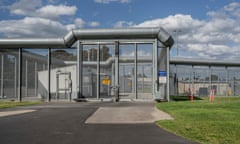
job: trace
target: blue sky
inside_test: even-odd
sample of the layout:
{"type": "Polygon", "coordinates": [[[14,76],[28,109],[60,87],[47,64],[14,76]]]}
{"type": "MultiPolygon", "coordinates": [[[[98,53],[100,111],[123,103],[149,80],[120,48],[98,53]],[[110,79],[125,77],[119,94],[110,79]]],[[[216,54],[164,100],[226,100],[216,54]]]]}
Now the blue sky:
{"type": "MultiPolygon", "coordinates": [[[[239,59],[240,57],[240,2],[233,0],[201,0],[197,1],[193,0],[0,0],[0,38],[35,37],[63,37],[70,29],[89,28],[104,28],[127,27],[151,27],[162,26],[173,35],[174,39],[178,42],[179,56],[192,57],[222,59],[239,59]]],[[[172,56],[176,56],[176,43],[171,52],[172,56]]]]}

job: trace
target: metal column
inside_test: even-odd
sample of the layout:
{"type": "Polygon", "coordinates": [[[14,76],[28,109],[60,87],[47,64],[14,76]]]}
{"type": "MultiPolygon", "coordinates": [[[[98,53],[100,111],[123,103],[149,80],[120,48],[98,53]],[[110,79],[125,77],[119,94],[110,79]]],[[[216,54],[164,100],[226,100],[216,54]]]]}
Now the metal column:
{"type": "Polygon", "coordinates": [[[115,82],[113,87],[115,99],[115,101],[118,101],[120,97],[119,96],[119,42],[117,41],[115,41],[115,55],[114,59],[115,65],[114,63],[115,67],[115,82]]]}
{"type": "Polygon", "coordinates": [[[100,44],[98,44],[97,55],[97,75],[96,73],[97,77],[97,99],[101,98],[100,97],[100,44]]]}
{"type": "Polygon", "coordinates": [[[1,55],[1,97],[3,100],[4,96],[4,81],[3,83],[4,79],[4,55],[1,55]]]}
{"type": "Polygon", "coordinates": [[[56,97],[55,95],[56,99],[57,101],[59,98],[59,94],[58,96],[59,92],[59,73],[57,71],[56,76],[56,97]]]}
{"type": "Polygon", "coordinates": [[[169,59],[170,55],[169,51],[169,47],[165,47],[167,50],[166,59],[167,57],[166,64],[167,69],[166,67],[167,71],[167,85],[166,83],[167,87],[166,85],[167,100],[169,103],[170,99],[169,88],[169,72],[170,74],[169,65],[169,59]]]}
{"type": "Polygon", "coordinates": [[[134,54],[135,52],[134,65],[134,70],[135,68],[134,73],[134,90],[136,100],[137,98],[137,43],[135,43],[135,50],[134,54]]]}
{"type": "Polygon", "coordinates": [[[48,86],[47,90],[48,94],[47,97],[47,101],[50,102],[51,100],[51,48],[48,48],[48,86]]]}
{"type": "Polygon", "coordinates": [[[142,81],[142,93],[144,93],[144,63],[142,66],[142,76],[143,74],[142,81]]]}
{"type": "Polygon", "coordinates": [[[227,83],[226,88],[226,96],[228,96],[228,84],[229,86],[228,81],[228,68],[229,67],[225,66],[226,76],[226,85],[227,83]]]}
{"type": "Polygon", "coordinates": [[[14,64],[14,97],[17,98],[17,58],[15,55],[14,64]]]}
{"type": "Polygon", "coordinates": [[[22,88],[21,90],[22,83],[22,48],[19,48],[19,54],[18,52],[19,57],[18,62],[18,99],[21,103],[22,99],[22,88]]]}
{"type": "Polygon", "coordinates": [[[25,70],[25,97],[28,97],[28,61],[26,58],[25,65],[26,65],[25,70]]]}
{"type": "Polygon", "coordinates": [[[192,67],[191,75],[192,79],[191,77],[192,81],[192,84],[190,92],[193,96],[194,95],[195,87],[194,82],[195,78],[194,65],[192,65],[191,69],[192,67]]]}
{"type": "Polygon", "coordinates": [[[77,66],[76,70],[77,82],[76,80],[77,86],[77,98],[82,98],[82,45],[80,41],[78,41],[77,44],[77,66]]]}
{"type": "Polygon", "coordinates": [[[174,80],[174,95],[178,96],[179,95],[178,90],[179,92],[178,87],[178,75],[177,66],[175,63],[174,67],[175,66],[174,80]]]}
{"type": "Polygon", "coordinates": [[[210,91],[212,88],[212,73],[211,66],[209,66],[209,79],[210,91]]]}
{"type": "Polygon", "coordinates": [[[35,63],[35,95],[37,98],[38,86],[38,76],[37,69],[38,65],[36,61],[35,63]]]}
{"type": "Polygon", "coordinates": [[[155,99],[160,98],[160,94],[158,90],[159,90],[159,86],[158,81],[157,73],[159,69],[157,61],[158,51],[158,41],[156,38],[154,43],[153,44],[152,52],[153,50],[152,62],[152,69],[153,67],[152,76],[152,88],[153,98],[155,99]]]}

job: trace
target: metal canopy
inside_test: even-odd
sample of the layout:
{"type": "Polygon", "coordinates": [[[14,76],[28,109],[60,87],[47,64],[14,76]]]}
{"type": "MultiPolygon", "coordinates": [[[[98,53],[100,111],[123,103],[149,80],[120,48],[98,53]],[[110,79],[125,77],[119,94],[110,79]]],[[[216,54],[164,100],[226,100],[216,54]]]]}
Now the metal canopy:
{"type": "Polygon", "coordinates": [[[170,34],[167,32],[161,27],[153,27],[151,28],[127,28],[105,29],[85,29],[73,30],[68,33],[65,37],[61,38],[51,39],[47,38],[29,39],[0,39],[0,48],[57,48],[63,48],[70,47],[78,40],[84,40],[89,39],[87,40],[96,39],[140,39],[145,38],[143,39],[157,38],[163,45],[167,47],[171,47],[174,43],[174,41],[170,34]]]}

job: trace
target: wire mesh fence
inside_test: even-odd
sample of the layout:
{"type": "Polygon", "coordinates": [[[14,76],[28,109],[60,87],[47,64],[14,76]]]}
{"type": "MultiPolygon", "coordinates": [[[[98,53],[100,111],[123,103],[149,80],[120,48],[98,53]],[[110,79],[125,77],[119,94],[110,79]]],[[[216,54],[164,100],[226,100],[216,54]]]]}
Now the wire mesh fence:
{"type": "Polygon", "coordinates": [[[213,88],[214,91],[216,96],[240,96],[240,68],[234,67],[214,67],[198,66],[176,65],[171,65],[170,68],[170,95],[181,96],[186,96],[190,94],[188,93],[192,93],[196,96],[209,96],[210,93],[213,88]]]}

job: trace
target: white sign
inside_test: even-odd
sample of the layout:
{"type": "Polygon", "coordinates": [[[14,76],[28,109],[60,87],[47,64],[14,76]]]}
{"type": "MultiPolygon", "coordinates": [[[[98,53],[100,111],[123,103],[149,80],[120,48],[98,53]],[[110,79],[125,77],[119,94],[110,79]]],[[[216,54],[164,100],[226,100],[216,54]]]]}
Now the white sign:
{"type": "Polygon", "coordinates": [[[159,79],[159,83],[165,83],[163,84],[167,83],[167,77],[165,76],[160,76],[159,79]]]}

